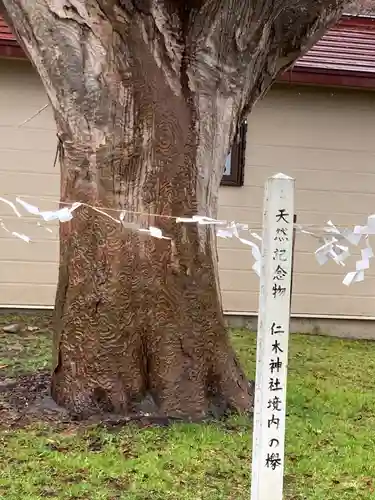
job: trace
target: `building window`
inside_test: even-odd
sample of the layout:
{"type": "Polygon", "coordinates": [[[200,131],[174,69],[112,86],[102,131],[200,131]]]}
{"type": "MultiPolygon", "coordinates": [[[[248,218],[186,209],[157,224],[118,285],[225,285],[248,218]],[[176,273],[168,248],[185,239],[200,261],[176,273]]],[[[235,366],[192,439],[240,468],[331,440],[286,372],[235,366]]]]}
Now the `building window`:
{"type": "Polygon", "coordinates": [[[226,159],[221,185],[226,186],[242,186],[244,182],[245,153],[246,145],[246,140],[247,124],[245,121],[239,128],[234,140],[231,150],[226,159]]]}

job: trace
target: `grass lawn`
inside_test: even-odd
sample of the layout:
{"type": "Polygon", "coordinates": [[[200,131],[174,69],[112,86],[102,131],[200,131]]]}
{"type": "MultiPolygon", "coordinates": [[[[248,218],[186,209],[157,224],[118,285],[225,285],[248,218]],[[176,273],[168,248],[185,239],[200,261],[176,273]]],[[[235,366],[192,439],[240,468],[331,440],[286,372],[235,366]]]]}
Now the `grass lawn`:
{"type": "MultiPolygon", "coordinates": [[[[251,423],[238,417],[226,422],[201,425],[177,425],[167,428],[140,428],[132,424],[115,430],[91,424],[64,423],[56,425],[36,421],[26,427],[14,426],[0,428],[0,498],[6,500],[64,499],[107,500],[249,500],[251,423]]],[[[287,463],[285,481],[285,500],[348,500],[375,499],[375,394],[374,390],[375,360],[373,343],[346,341],[322,337],[292,336],[290,350],[287,437],[287,463]]],[[[0,381],[37,370],[48,368],[50,361],[50,335],[47,321],[36,318],[20,318],[29,325],[41,325],[40,332],[2,333],[1,323],[15,322],[14,318],[0,316],[0,381]]],[[[233,331],[233,341],[250,377],[255,377],[255,336],[247,331],[233,331]]],[[[0,386],[0,416],[7,412],[0,386]]]]}

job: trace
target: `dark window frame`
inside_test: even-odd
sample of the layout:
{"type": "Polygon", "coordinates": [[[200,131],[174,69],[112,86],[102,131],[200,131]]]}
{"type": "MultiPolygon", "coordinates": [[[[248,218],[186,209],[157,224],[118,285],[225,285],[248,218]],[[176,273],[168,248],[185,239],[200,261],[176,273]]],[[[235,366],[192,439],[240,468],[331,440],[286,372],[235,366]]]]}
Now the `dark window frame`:
{"type": "Polygon", "coordinates": [[[244,185],[245,159],[246,147],[247,123],[245,120],[239,128],[232,145],[231,152],[231,173],[227,175],[223,174],[221,182],[221,186],[235,186],[240,187],[244,185]]]}

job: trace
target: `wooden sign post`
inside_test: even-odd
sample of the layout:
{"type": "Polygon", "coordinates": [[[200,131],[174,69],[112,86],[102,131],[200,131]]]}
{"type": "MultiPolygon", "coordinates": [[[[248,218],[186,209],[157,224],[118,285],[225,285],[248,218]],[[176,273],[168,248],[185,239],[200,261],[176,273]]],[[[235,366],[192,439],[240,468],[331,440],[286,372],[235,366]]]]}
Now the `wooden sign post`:
{"type": "Polygon", "coordinates": [[[294,179],[278,173],[267,180],[264,199],[262,257],[261,266],[258,325],[253,444],[251,500],[283,500],[284,456],[288,349],[292,274],[294,203],[294,179]]]}

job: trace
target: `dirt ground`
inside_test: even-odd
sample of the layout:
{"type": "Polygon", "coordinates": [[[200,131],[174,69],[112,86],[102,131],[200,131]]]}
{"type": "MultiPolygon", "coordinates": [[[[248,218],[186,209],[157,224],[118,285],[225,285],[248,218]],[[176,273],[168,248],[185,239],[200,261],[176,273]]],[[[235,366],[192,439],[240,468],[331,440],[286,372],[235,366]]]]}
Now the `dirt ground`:
{"type": "Polygon", "coordinates": [[[33,422],[50,422],[58,423],[69,422],[71,419],[67,412],[57,406],[49,396],[50,380],[50,373],[47,369],[35,373],[19,376],[15,378],[4,377],[0,377],[0,425],[3,427],[25,426],[33,422]]]}
{"type": "Polygon", "coordinates": [[[24,427],[34,423],[56,425],[73,424],[83,426],[95,424],[102,424],[111,427],[120,426],[129,423],[134,423],[141,427],[159,426],[163,427],[179,421],[177,418],[170,418],[147,415],[134,415],[126,417],[107,413],[99,414],[86,420],[81,420],[56,404],[50,396],[50,371],[43,370],[35,373],[19,376],[15,378],[0,377],[0,428],[11,428],[24,427]]]}

